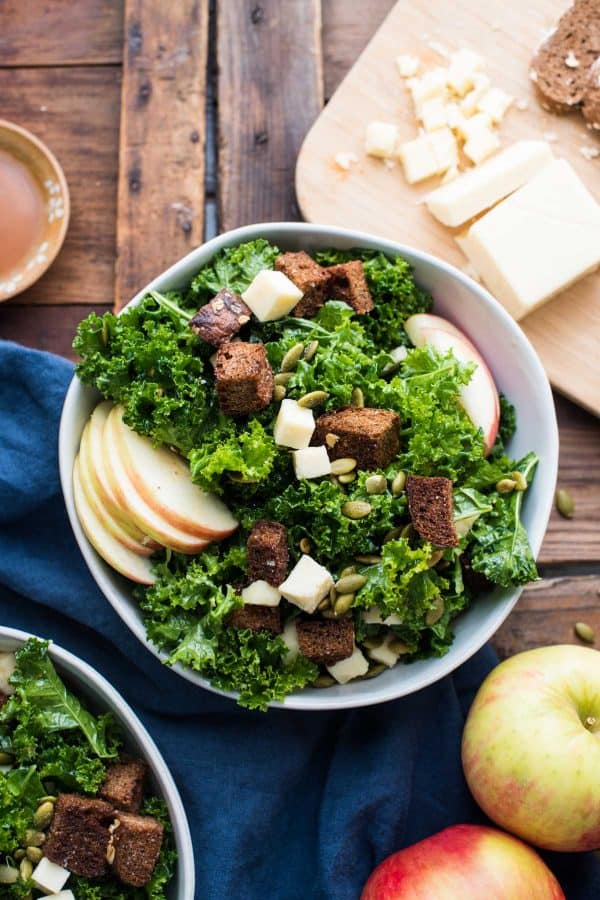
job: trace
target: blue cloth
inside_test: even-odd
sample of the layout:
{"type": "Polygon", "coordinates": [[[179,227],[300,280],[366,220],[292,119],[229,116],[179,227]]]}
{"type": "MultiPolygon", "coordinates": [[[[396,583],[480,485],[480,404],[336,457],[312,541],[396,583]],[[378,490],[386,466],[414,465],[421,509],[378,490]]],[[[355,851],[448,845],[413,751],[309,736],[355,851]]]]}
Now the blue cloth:
{"type": "MultiPolygon", "coordinates": [[[[372,868],[390,853],[454,823],[485,820],[470,798],[461,772],[459,746],[464,717],[477,686],[496,661],[491,649],[484,649],[452,676],[413,696],[368,709],[327,714],[272,710],[265,714],[242,711],[234,703],[190,685],[157,662],[129,632],[93,583],[71,533],[59,486],[57,458],[57,430],[62,402],[73,368],[63,359],[0,341],[0,623],[48,637],[88,661],[113,683],[136,711],[160,747],[179,787],[189,819],[197,857],[197,900],[355,900],[372,868]]],[[[547,856],[570,900],[591,900],[600,896],[600,867],[591,854],[579,856],[547,856]]]]}

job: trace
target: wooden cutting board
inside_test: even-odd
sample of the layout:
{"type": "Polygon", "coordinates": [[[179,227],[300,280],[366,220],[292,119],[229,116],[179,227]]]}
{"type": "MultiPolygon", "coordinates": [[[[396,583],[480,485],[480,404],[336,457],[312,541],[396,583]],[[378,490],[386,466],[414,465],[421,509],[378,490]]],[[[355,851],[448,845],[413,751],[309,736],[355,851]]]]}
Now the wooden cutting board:
{"type": "MultiPolygon", "coordinates": [[[[365,127],[372,119],[398,123],[401,141],[416,137],[417,129],[409,93],[398,73],[395,60],[399,54],[408,53],[421,57],[424,69],[446,63],[438,44],[451,51],[467,46],[484,54],[491,83],[528,102],[525,111],[511,106],[499,131],[503,146],[522,138],[550,139],[554,155],[567,158],[600,202],[600,157],[588,161],[582,154],[581,147],[600,147],[600,137],[589,133],[579,115],[560,117],[541,110],[528,74],[533,51],[566,8],[565,0],[532,0],[524,4],[509,4],[501,0],[399,0],[308,133],[298,159],[296,174],[297,197],[304,217],[309,221],[361,229],[428,251],[467,271],[467,261],[453,240],[452,233],[429,214],[420,199],[440,181],[435,178],[410,187],[404,179],[400,163],[389,169],[383,161],[367,157],[363,150],[365,127]],[[360,160],[344,173],[333,160],[340,152],[354,153],[360,160]]],[[[554,387],[580,404],[600,416],[600,274],[595,272],[521,321],[522,327],[538,351],[554,387]]]]}

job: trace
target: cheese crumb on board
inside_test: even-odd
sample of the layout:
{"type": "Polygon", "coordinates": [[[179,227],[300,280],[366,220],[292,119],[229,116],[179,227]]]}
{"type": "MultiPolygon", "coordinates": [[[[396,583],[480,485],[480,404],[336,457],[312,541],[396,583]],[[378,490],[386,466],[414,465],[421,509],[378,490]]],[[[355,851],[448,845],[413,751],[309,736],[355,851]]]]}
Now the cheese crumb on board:
{"type": "Polygon", "coordinates": [[[376,121],[369,123],[366,130],[365,145],[365,150],[368,155],[380,158],[384,158],[393,156],[398,138],[398,130],[396,126],[390,123],[376,121]]]}
{"type": "Polygon", "coordinates": [[[523,111],[524,111],[529,108],[529,102],[527,98],[522,98],[518,100],[517,100],[515,105],[518,110],[523,111]]]}
{"type": "Polygon", "coordinates": [[[359,161],[355,153],[348,152],[339,152],[334,158],[335,164],[341,169],[345,171],[350,170],[351,166],[359,161]]]}
{"type": "Polygon", "coordinates": [[[304,554],[279,588],[280,593],[290,602],[309,614],[314,613],[319,603],[329,592],[334,583],[331,575],[328,570],[318,563],[311,556],[304,554]]]}
{"type": "Polygon", "coordinates": [[[600,156],[600,149],[596,147],[590,146],[581,146],[579,149],[580,154],[587,160],[591,160],[596,158],[600,156]]]}
{"type": "Polygon", "coordinates": [[[414,77],[418,73],[420,66],[420,61],[418,57],[409,55],[401,55],[397,57],[396,63],[401,77],[406,78],[414,77]]]}

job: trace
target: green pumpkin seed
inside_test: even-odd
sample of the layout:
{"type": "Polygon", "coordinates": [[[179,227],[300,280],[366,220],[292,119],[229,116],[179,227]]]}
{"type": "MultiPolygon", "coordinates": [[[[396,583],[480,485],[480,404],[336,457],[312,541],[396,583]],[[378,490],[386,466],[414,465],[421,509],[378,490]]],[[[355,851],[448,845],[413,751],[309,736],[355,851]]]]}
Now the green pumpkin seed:
{"type": "Polygon", "coordinates": [[[574,627],[574,630],[577,636],[583,641],[591,644],[595,643],[595,631],[589,624],[581,622],[577,622],[574,627]]]}
{"type": "Polygon", "coordinates": [[[382,544],[386,544],[390,541],[398,539],[401,536],[403,529],[402,527],[396,527],[387,532],[383,539],[382,544]]]}
{"type": "Polygon", "coordinates": [[[339,577],[340,579],[353,574],[357,572],[356,566],[354,566],[350,565],[350,566],[345,567],[340,573],[339,577]]]}
{"type": "Polygon", "coordinates": [[[398,638],[394,638],[389,642],[388,646],[391,651],[399,655],[402,655],[410,652],[410,647],[404,642],[398,638]]]}
{"type": "Polygon", "coordinates": [[[300,342],[291,347],[285,354],[281,362],[280,371],[283,373],[294,371],[304,351],[304,344],[300,342]]]}
{"type": "Polygon", "coordinates": [[[376,677],[382,673],[387,667],[383,664],[379,663],[370,667],[368,671],[363,675],[358,677],[356,680],[367,680],[376,677]]]}
{"type": "Polygon", "coordinates": [[[19,875],[19,870],[14,867],[7,865],[0,865],[0,884],[13,884],[17,882],[19,875]]]}
{"type": "Polygon", "coordinates": [[[353,519],[361,519],[369,515],[372,510],[371,504],[365,501],[355,500],[346,502],[342,505],[341,510],[342,514],[347,517],[353,519]]]}
{"type": "Polygon", "coordinates": [[[316,390],[306,394],[297,401],[299,406],[310,409],[316,408],[318,406],[323,404],[327,399],[329,395],[328,393],[322,390],[316,390]]]}
{"type": "Polygon", "coordinates": [[[33,872],[33,866],[30,860],[25,857],[21,862],[19,868],[19,873],[20,877],[24,882],[30,879],[33,872]]]}
{"type": "Polygon", "coordinates": [[[365,481],[365,487],[368,494],[381,494],[385,492],[387,488],[387,482],[385,476],[380,474],[376,474],[368,477],[365,481]]]}
{"type": "Polygon", "coordinates": [[[310,553],[312,548],[309,540],[307,537],[303,537],[299,543],[299,548],[302,553],[306,554],[310,553]]]}
{"type": "Polygon", "coordinates": [[[349,611],[354,601],[355,593],[345,593],[338,595],[335,602],[334,609],[336,616],[341,616],[349,611]]]}
{"type": "Polygon", "coordinates": [[[317,609],[320,611],[322,611],[329,608],[330,604],[330,598],[331,597],[327,596],[318,604],[317,609]]]}
{"type": "Polygon", "coordinates": [[[400,536],[408,540],[412,539],[416,534],[416,530],[411,522],[407,524],[401,530],[400,536]]]}
{"type": "Polygon", "coordinates": [[[42,832],[34,829],[27,829],[25,835],[25,842],[27,846],[42,846],[46,839],[46,835],[42,832]]]}
{"type": "Polygon", "coordinates": [[[520,491],[525,491],[528,487],[528,483],[524,475],[519,471],[515,471],[511,473],[511,478],[515,483],[515,490],[520,491]]]}
{"type": "Polygon", "coordinates": [[[273,392],[273,400],[276,402],[281,402],[285,398],[286,394],[286,387],[282,385],[275,385],[273,392]]]}
{"type": "Polygon", "coordinates": [[[351,483],[355,481],[357,477],[355,472],[348,473],[337,476],[340,484],[347,484],[351,483]]]}
{"type": "Polygon", "coordinates": [[[341,437],[333,433],[327,433],[325,437],[325,442],[328,447],[333,448],[337,444],[341,437]]]}
{"type": "Polygon", "coordinates": [[[33,817],[34,825],[38,828],[44,828],[50,824],[54,814],[54,804],[50,801],[45,801],[39,805],[33,817]]]}
{"type": "Polygon", "coordinates": [[[572,518],[575,511],[575,504],[572,495],[565,488],[557,490],[555,499],[558,512],[565,518],[572,518]]]}
{"type": "Polygon", "coordinates": [[[289,382],[293,376],[293,372],[279,372],[274,377],[274,381],[275,385],[281,385],[286,386],[289,382]]]}
{"type": "Polygon", "coordinates": [[[432,568],[437,565],[443,557],[444,551],[440,549],[433,551],[427,563],[428,568],[432,568]]]}
{"type": "Polygon", "coordinates": [[[442,597],[438,596],[435,601],[433,606],[426,615],[425,621],[428,626],[432,626],[437,623],[444,613],[444,602],[442,597]]]}
{"type": "Polygon", "coordinates": [[[498,493],[503,494],[507,494],[513,491],[516,487],[516,481],[511,478],[505,478],[498,481],[496,485],[496,489],[498,493]]]}
{"type": "Polygon", "coordinates": [[[26,850],[26,856],[31,862],[35,864],[39,863],[42,858],[43,854],[42,850],[38,847],[33,846],[29,846],[26,850]]]}
{"type": "Polygon", "coordinates": [[[318,340],[311,340],[306,346],[302,355],[302,357],[306,362],[310,362],[313,358],[318,350],[319,344],[318,340]]]}
{"type": "Polygon", "coordinates": [[[341,594],[348,593],[348,592],[353,593],[359,590],[367,583],[367,579],[364,575],[358,574],[350,574],[343,577],[340,577],[335,586],[337,592],[341,594]]]}
{"type": "Polygon", "coordinates": [[[322,611],[322,614],[323,618],[328,619],[334,619],[338,616],[332,608],[327,608],[322,611]]]}
{"type": "Polygon", "coordinates": [[[16,861],[19,861],[24,858],[26,854],[24,849],[20,848],[14,852],[13,856],[16,861]]]}
{"type": "Polygon", "coordinates": [[[356,562],[366,565],[374,565],[382,562],[382,556],[375,554],[364,554],[362,555],[357,555],[355,558],[356,562]]]}
{"type": "Polygon", "coordinates": [[[333,677],[329,675],[321,674],[312,682],[312,686],[318,688],[327,688],[333,686],[337,683],[333,677]]]}
{"type": "Polygon", "coordinates": [[[362,390],[357,386],[352,392],[351,398],[351,402],[353,406],[360,408],[364,408],[365,404],[364,395],[362,390]]]}
{"type": "Polygon", "coordinates": [[[396,475],[392,481],[391,487],[392,495],[396,497],[400,495],[404,491],[406,484],[407,477],[405,472],[401,471],[396,475]]]}
{"type": "Polygon", "coordinates": [[[9,765],[13,763],[14,759],[12,755],[8,753],[4,752],[0,752],[0,765],[9,765]]]}
{"type": "Polygon", "coordinates": [[[333,461],[331,465],[331,473],[337,476],[347,474],[351,472],[356,468],[357,460],[353,458],[343,457],[333,461]]]}

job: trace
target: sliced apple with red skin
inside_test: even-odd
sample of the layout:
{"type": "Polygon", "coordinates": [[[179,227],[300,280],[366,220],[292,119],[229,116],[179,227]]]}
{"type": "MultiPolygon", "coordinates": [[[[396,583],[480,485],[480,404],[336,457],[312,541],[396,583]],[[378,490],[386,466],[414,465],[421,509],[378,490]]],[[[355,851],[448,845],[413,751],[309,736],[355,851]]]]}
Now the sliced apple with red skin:
{"type": "Polygon", "coordinates": [[[482,429],[487,453],[493,448],[498,432],[500,413],[499,395],[492,376],[485,362],[471,341],[451,323],[437,316],[426,314],[418,314],[408,318],[405,324],[406,331],[413,344],[418,347],[427,344],[444,354],[451,350],[456,358],[461,362],[472,362],[477,364],[470,382],[461,389],[460,398],[462,406],[474,425],[482,429]]]}
{"type": "Polygon", "coordinates": [[[123,407],[116,407],[110,415],[119,454],[133,486],[148,505],[175,527],[196,536],[210,540],[221,540],[236,531],[238,523],[222,500],[214,494],[203,491],[192,482],[188,463],[180,456],[165,446],[155,448],[149,438],[139,435],[123,422],[123,407]]]}
{"type": "Polygon", "coordinates": [[[119,441],[114,426],[115,421],[113,413],[117,411],[115,407],[106,421],[103,436],[103,450],[106,462],[105,468],[111,489],[122,511],[127,513],[141,530],[149,535],[162,545],[182,553],[191,554],[198,553],[208,545],[208,540],[190,534],[174,526],[152,508],[140,495],[130,479],[119,452],[119,441]]]}
{"type": "Polygon", "coordinates": [[[105,527],[88,500],[81,482],[79,463],[79,457],[74,462],[73,475],[73,481],[74,501],[79,520],[83,530],[90,543],[106,563],[130,580],[147,585],[151,585],[157,580],[152,571],[152,563],[148,558],[133,552],[121,544],[105,527]]]}

